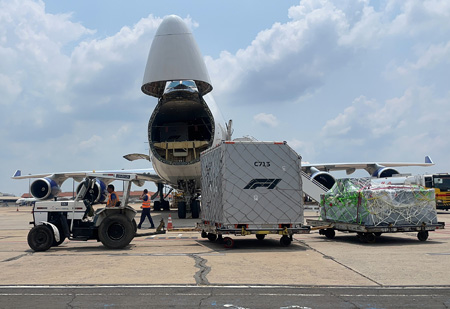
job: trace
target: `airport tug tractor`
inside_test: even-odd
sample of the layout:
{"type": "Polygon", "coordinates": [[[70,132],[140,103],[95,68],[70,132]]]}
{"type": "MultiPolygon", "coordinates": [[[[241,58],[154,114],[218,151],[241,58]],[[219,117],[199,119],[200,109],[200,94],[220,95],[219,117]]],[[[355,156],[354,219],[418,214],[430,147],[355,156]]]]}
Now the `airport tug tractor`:
{"type": "Polygon", "coordinates": [[[109,174],[100,176],[103,178],[111,178],[125,181],[127,185],[122,199],[122,203],[115,207],[108,207],[97,209],[94,213],[93,204],[93,192],[96,180],[95,175],[88,175],[81,184],[81,188],[74,200],[62,201],[46,201],[36,202],[33,211],[33,222],[29,222],[35,226],[29,231],[28,238],[28,245],[35,251],[45,251],[52,247],[58,246],[66,239],[78,241],[85,241],[93,239],[101,241],[104,246],[111,249],[118,249],[123,248],[129,244],[136,235],[137,228],[135,218],[136,210],[127,205],[132,181],[136,176],[132,174],[123,175],[119,174],[109,174]]]}

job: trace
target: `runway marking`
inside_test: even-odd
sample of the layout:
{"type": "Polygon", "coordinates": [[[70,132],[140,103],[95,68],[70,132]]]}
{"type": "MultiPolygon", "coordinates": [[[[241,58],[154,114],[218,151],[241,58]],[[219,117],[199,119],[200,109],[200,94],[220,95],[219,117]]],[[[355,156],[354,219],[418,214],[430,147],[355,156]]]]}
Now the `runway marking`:
{"type": "Polygon", "coordinates": [[[145,238],[145,239],[152,240],[197,240],[200,238],[196,236],[192,237],[187,236],[183,237],[179,236],[159,237],[153,236],[145,238]]]}
{"type": "MultiPolygon", "coordinates": [[[[201,286],[189,284],[157,284],[153,285],[145,284],[133,285],[119,284],[117,285],[0,285],[0,290],[5,289],[84,289],[89,289],[112,288],[116,289],[127,288],[182,288],[205,289],[215,288],[224,289],[272,289],[276,288],[291,289],[298,289],[302,290],[320,288],[331,290],[346,289],[365,289],[370,290],[370,292],[387,290],[391,291],[426,290],[450,290],[450,285],[422,286],[319,286],[297,285],[299,286],[291,285],[221,285],[213,284],[206,286],[201,286]]],[[[323,294],[306,294],[309,295],[325,295],[323,294]]],[[[412,295],[414,294],[404,294],[404,296],[412,295]]],[[[222,294],[225,295],[235,295],[233,294],[222,294]]]]}
{"type": "MultiPolygon", "coordinates": [[[[114,292],[106,293],[40,293],[28,293],[24,292],[22,293],[0,293],[0,296],[68,296],[76,294],[78,296],[102,296],[106,295],[117,296],[126,296],[130,294],[124,293],[118,293],[114,292]]],[[[324,294],[310,294],[306,293],[288,294],[281,293],[279,294],[273,293],[269,294],[263,293],[215,293],[214,296],[268,296],[291,297],[325,297],[330,295],[324,294]]],[[[437,294],[369,294],[334,294],[334,296],[345,297],[409,297],[441,297],[445,295],[437,294]]],[[[209,296],[211,293],[139,293],[136,295],[143,296],[209,296]]]]}
{"type": "Polygon", "coordinates": [[[436,255],[450,255],[450,253],[427,253],[427,255],[433,255],[431,256],[436,255]]]}

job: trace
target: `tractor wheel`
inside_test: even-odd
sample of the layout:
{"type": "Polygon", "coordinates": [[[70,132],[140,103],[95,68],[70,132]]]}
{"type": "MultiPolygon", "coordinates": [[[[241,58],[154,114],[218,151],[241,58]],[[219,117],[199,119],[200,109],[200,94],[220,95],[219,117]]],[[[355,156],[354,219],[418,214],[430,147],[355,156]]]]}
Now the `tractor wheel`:
{"type": "Polygon", "coordinates": [[[52,245],[54,241],[54,239],[53,232],[47,226],[43,225],[39,225],[34,227],[33,227],[30,231],[27,238],[30,248],[37,252],[40,251],[45,251],[49,249],[52,245]]]}
{"type": "Polygon", "coordinates": [[[130,221],[123,215],[116,214],[106,217],[102,222],[99,227],[98,236],[100,240],[104,246],[110,249],[119,249],[124,247],[128,245],[134,237],[135,231],[132,222],[130,221]]]}
{"type": "Polygon", "coordinates": [[[137,231],[137,224],[135,219],[133,219],[132,222],[133,227],[135,234],[137,231]]]}
{"type": "Polygon", "coordinates": [[[264,240],[264,239],[266,235],[264,234],[256,234],[256,238],[261,241],[264,240]]]}

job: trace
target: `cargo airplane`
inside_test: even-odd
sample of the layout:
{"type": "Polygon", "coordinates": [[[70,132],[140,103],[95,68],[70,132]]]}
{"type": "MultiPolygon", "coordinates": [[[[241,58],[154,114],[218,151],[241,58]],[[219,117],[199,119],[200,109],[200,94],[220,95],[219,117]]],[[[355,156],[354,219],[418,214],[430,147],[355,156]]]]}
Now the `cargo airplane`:
{"type": "MultiPolygon", "coordinates": [[[[148,125],[149,155],[136,153],[123,156],[129,160],[145,159],[152,163],[153,169],[106,171],[97,171],[98,177],[93,199],[97,202],[104,201],[106,194],[106,185],[112,180],[102,175],[114,173],[126,175],[131,173],[139,176],[133,183],[141,186],[146,180],[157,183],[160,200],[154,207],[168,209],[168,202],[164,200],[162,185],[166,184],[183,192],[184,200],[179,203],[179,216],[184,217],[186,208],[191,208],[193,217],[198,217],[199,209],[198,199],[201,181],[200,156],[201,152],[218,144],[224,140],[231,140],[231,120],[226,124],[220,117],[218,108],[209,94],[213,88],[203,58],[190,30],[180,17],[173,15],[164,18],[156,33],[149,53],[141,89],[143,93],[158,98],[158,102],[150,118],[148,125]]],[[[392,167],[407,166],[427,166],[434,165],[428,156],[424,163],[356,163],[310,164],[302,165],[302,170],[328,189],[334,184],[334,178],[329,172],[335,170],[346,170],[347,174],[351,174],[357,169],[365,169],[372,177],[388,177],[399,173],[392,167]]],[[[49,173],[33,175],[22,175],[18,169],[12,179],[38,178],[30,184],[30,193],[37,199],[56,198],[65,179],[72,178],[78,182],[93,171],[80,172],[49,173]]]]}

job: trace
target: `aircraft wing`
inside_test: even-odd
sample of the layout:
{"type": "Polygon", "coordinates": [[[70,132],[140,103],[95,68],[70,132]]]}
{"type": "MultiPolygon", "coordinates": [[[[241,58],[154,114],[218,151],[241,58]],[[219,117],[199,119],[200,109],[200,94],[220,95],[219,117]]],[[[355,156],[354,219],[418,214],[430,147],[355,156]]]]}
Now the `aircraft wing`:
{"type": "Polygon", "coordinates": [[[134,154],[128,154],[124,156],[123,157],[129,161],[133,161],[142,159],[146,160],[151,161],[151,159],[149,155],[137,153],[132,153],[134,154]]]}
{"type": "Polygon", "coordinates": [[[34,174],[22,175],[21,171],[17,170],[12,177],[12,179],[44,178],[48,177],[55,181],[59,186],[66,180],[72,177],[75,181],[80,182],[88,175],[98,175],[98,178],[103,180],[107,184],[113,181],[113,179],[106,177],[102,177],[102,175],[121,174],[125,175],[134,174],[136,175],[135,181],[132,182],[141,187],[145,181],[149,181],[157,183],[165,183],[156,173],[152,168],[148,169],[120,170],[94,171],[64,172],[58,173],[52,173],[34,174]]]}
{"type": "Polygon", "coordinates": [[[352,174],[355,170],[359,169],[363,169],[367,171],[371,176],[375,172],[381,168],[388,167],[394,167],[417,166],[430,166],[434,165],[434,164],[430,157],[426,155],[424,163],[402,162],[364,162],[346,163],[342,163],[308,164],[302,164],[302,168],[305,172],[312,173],[312,169],[329,172],[330,171],[334,171],[345,170],[348,175],[352,174]]]}

